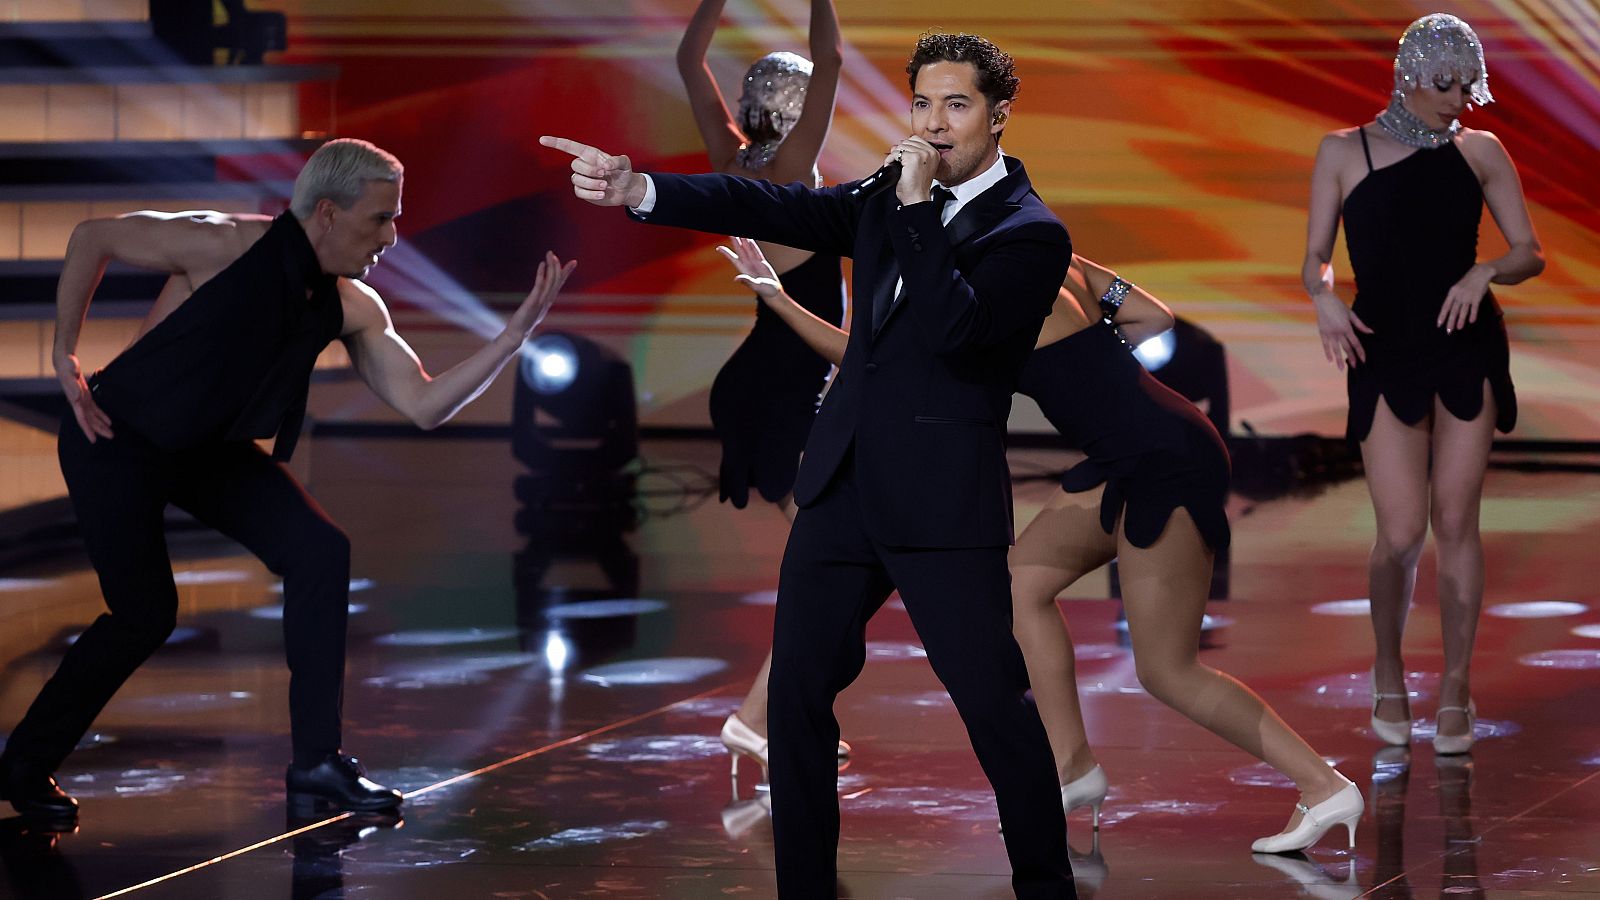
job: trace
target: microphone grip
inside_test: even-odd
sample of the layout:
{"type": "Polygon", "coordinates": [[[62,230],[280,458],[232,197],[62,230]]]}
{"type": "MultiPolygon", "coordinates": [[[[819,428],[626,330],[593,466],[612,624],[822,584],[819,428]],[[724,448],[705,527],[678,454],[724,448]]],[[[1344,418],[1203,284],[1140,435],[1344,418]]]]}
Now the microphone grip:
{"type": "Polygon", "coordinates": [[[900,160],[896,159],[889,162],[859,182],[848,191],[849,195],[860,197],[869,197],[877,194],[898,181],[903,166],[900,160]]]}

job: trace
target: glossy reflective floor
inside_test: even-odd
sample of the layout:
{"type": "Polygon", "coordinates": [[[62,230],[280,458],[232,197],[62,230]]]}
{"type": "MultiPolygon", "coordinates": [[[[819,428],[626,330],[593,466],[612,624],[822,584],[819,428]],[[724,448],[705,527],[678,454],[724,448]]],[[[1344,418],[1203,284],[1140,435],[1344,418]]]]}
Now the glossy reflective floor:
{"type": "MultiPolygon", "coordinates": [[[[60,776],[82,803],[81,829],[65,835],[34,834],[11,818],[0,827],[0,896],[657,898],[774,897],[770,821],[749,768],[735,787],[716,732],[764,654],[785,518],[771,506],[737,511],[684,493],[716,468],[715,447],[687,441],[646,445],[647,459],[670,470],[640,481],[655,514],[617,543],[583,551],[517,535],[516,463],[493,441],[317,439],[311,446],[312,491],[355,540],[346,743],[379,779],[410,792],[402,822],[363,818],[287,821],[281,793],[287,726],[274,577],[235,547],[188,531],[172,536],[183,606],[178,635],[128,683],[60,776]]],[[[1331,837],[1304,857],[1252,857],[1248,842],[1282,827],[1294,795],[1273,773],[1165,708],[1140,691],[1104,571],[1085,578],[1062,603],[1077,642],[1089,728],[1113,784],[1098,838],[1081,811],[1069,823],[1081,896],[1102,898],[1569,897],[1600,894],[1600,608],[1594,568],[1600,475],[1493,470],[1484,509],[1490,587],[1474,677],[1481,740],[1469,758],[1437,758],[1427,742],[1440,661],[1429,555],[1407,639],[1419,739],[1410,749],[1382,749],[1366,728],[1370,637],[1362,600],[1372,520],[1360,481],[1266,501],[1235,500],[1229,599],[1213,603],[1204,660],[1250,683],[1368,795],[1354,851],[1331,837]]],[[[926,664],[906,615],[892,603],[872,622],[870,663],[837,708],[855,757],[840,775],[842,896],[855,898],[1005,898],[1011,893],[992,800],[952,708],[926,664]]],[[[0,729],[15,721],[56,662],[62,644],[98,611],[98,587],[77,553],[0,570],[0,729]]],[[[1054,487],[1044,480],[1019,484],[1018,519],[1027,520],[1054,487]]],[[[1013,457],[1019,475],[1069,463],[1069,455],[1027,451],[1013,457]]]]}

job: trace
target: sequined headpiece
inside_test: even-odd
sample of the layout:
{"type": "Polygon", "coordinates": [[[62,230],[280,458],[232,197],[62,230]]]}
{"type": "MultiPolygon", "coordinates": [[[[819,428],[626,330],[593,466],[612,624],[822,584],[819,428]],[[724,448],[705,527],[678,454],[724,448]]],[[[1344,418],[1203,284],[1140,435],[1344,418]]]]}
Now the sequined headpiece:
{"type": "Polygon", "coordinates": [[[1494,101],[1488,86],[1487,72],[1481,43],[1472,28],[1459,17],[1443,13],[1436,13],[1421,18],[1410,24],[1402,35],[1394,62],[1394,87],[1396,91],[1405,92],[1447,84],[1459,79],[1471,77],[1470,94],[1472,102],[1481,106],[1494,101]]]}
{"type": "Polygon", "coordinates": [[[775,153],[778,146],[798,121],[804,102],[806,90],[813,68],[811,61],[794,53],[780,51],[768,54],[755,62],[744,77],[739,105],[739,123],[750,143],[740,149],[739,162],[748,168],[756,169],[764,167],[775,153]]]}

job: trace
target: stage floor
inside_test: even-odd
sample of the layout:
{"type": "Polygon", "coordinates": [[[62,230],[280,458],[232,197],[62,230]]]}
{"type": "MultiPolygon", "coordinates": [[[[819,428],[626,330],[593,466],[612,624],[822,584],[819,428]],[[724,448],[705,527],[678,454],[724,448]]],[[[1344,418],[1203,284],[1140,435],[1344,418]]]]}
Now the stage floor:
{"type": "MultiPolygon", "coordinates": [[[[734,787],[717,731],[765,653],[786,519],[771,505],[738,511],[691,494],[716,468],[716,448],[696,441],[647,443],[656,472],[641,482],[656,513],[621,541],[588,553],[518,536],[513,485],[519,471],[503,443],[481,440],[317,438],[310,447],[311,491],[355,540],[345,744],[379,780],[409,792],[402,823],[362,817],[287,820],[280,784],[289,747],[275,577],[233,545],[189,532],[172,536],[183,607],[175,639],[130,681],[59,775],[83,805],[79,831],[57,837],[3,822],[1,897],[237,897],[762,898],[775,896],[768,808],[747,767],[734,787]]],[[[1595,572],[1600,480],[1594,473],[1492,470],[1483,511],[1489,588],[1473,677],[1481,741],[1468,758],[1436,758],[1422,726],[1411,749],[1383,749],[1366,728],[1371,639],[1365,611],[1365,561],[1373,530],[1364,485],[1355,480],[1268,501],[1235,500],[1229,599],[1214,602],[1203,660],[1251,684],[1368,796],[1354,852],[1342,849],[1342,830],[1302,857],[1251,856],[1249,841],[1283,826],[1295,796],[1277,775],[1142,693],[1103,570],[1072,587],[1063,603],[1078,649],[1088,728],[1113,785],[1098,837],[1081,810],[1068,823],[1080,896],[1101,898],[1570,897],[1600,894],[1600,595],[1595,572]]],[[[905,613],[891,602],[871,623],[869,664],[837,705],[843,732],[856,754],[840,775],[842,896],[865,900],[1011,897],[992,797],[905,613]]],[[[13,724],[57,661],[64,642],[100,610],[98,587],[79,553],[0,570],[0,728],[13,724]]],[[[1429,550],[1407,639],[1414,714],[1430,726],[1441,656],[1429,550]]],[[[1027,521],[1054,486],[1040,479],[1018,484],[1018,522],[1027,521]]],[[[1019,475],[1064,465],[1066,453],[1015,453],[1019,475]]]]}

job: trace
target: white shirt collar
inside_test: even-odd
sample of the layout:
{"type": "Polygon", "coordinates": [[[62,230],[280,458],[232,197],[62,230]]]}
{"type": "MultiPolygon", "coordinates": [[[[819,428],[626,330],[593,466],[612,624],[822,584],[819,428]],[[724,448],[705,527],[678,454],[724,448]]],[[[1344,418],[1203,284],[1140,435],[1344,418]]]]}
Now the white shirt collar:
{"type": "Polygon", "coordinates": [[[952,187],[946,188],[954,194],[955,199],[947,204],[942,212],[942,219],[945,224],[949,223],[969,201],[975,198],[1004,178],[1007,174],[1004,151],[1000,150],[994,163],[987,169],[978,175],[952,187]]]}

